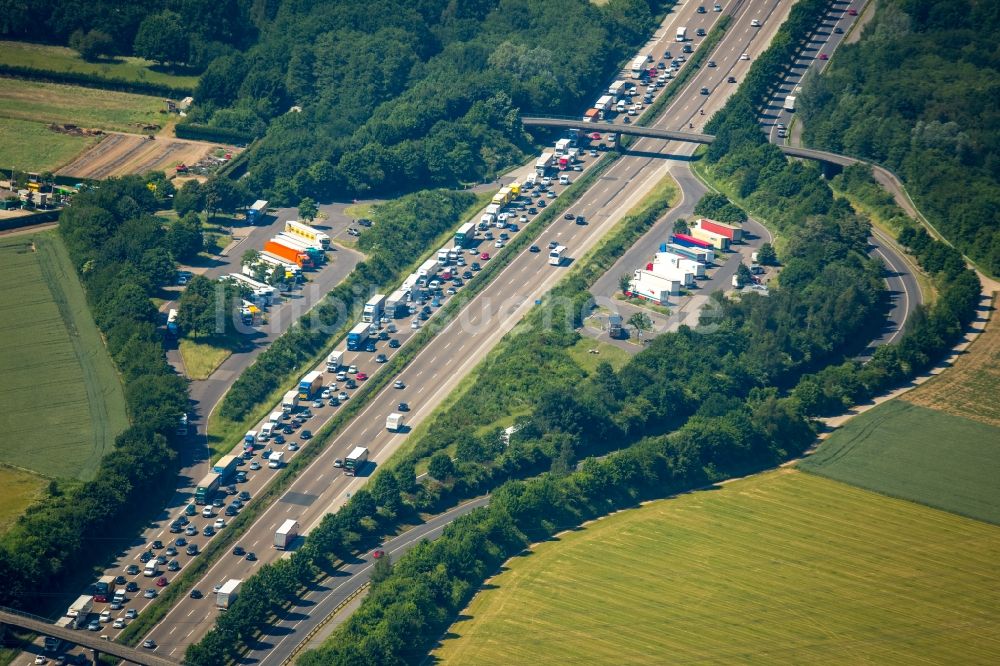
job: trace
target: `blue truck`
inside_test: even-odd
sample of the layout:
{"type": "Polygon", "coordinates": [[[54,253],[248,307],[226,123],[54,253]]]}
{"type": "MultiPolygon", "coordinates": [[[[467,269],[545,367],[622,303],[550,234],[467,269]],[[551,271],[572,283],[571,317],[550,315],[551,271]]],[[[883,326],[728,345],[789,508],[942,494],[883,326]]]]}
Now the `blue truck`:
{"type": "Polygon", "coordinates": [[[364,322],[358,324],[348,333],[347,340],[347,347],[348,351],[356,351],[364,348],[372,334],[372,324],[364,322]]]}

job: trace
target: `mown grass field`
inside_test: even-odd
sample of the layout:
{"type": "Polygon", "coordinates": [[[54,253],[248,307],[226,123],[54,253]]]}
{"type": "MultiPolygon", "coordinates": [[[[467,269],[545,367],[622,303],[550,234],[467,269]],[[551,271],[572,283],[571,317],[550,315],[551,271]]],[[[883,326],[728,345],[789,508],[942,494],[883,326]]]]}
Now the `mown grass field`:
{"type": "Polygon", "coordinates": [[[534,547],[532,554],[517,558],[474,599],[433,657],[445,664],[579,663],[584,664],[771,663],[822,664],[865,663],[993,664],[1000,661],[1000,580],[1000,528],[788,468],[619,513],[534,547]]]}
{"type": "Polygon", "coordinates": [[[804,470],[892,496],[907,499],[1000,525],[1000,428],[919,406],[900,400],[891,400],[856,417],[829,437],[813,455],[798,464],[804,470]]]}
{"type": "Polygon", "coordinates": [[[155,69],[155,63],[140,58],[130,57],[118,57],[112,61],[92,63],[83,60],[78,53],[69,48],[10,41],[0,41],[0,61],[8,65],[60,72],[82,73],[111,78],[118,78],[130,81],[152,83],[194,88],[197,84],[198,77],[174,75],[155,69]]]}
{"type": "Polygon", "coordinates": [[[141,126],[148,123],[163,125],[168,117],[157,112],[165,106],[159,97],[86,88],[75,86],[0,78],[0,118],[9,118],[45,123],[72,124],[82,127],[136,133],[143,133],[141,126]]]}
{"type": "Polygon", "coordinates": [[[43,478],[25,471],[0,465],[0,535],[7,531],[20,515],[33,503],[41,497],[48,482],[43,478]]]}
{"type": "Polygon", "coordinates": [[[904,395],[902,399],[918,405],[983,422],[990,425],[1000,427],[1000,371],[1000,322],[994,317],[980,335],[956,361],[953,367],[904,395]]]}
{"type": "Polygon", "coordinates": [[[81,137],[53,132],[41,123],[9,118],[0,118],[0,170],[8,170],[12,168],[24,171],[54,171],[97,142],[97,137],[81,137]]]}
{"type": "Polygon", "coordinates": [[[100,457],[113,443],[114,437],[128,425],[121,383],[86,306],[84,293],[63,245],[54,232],[0,238],[0,279],[7,287],[0,296],[0,373],[3,381],[0,385],[0,433],[0,461],[51,477],[92,478],[100,457]]]}

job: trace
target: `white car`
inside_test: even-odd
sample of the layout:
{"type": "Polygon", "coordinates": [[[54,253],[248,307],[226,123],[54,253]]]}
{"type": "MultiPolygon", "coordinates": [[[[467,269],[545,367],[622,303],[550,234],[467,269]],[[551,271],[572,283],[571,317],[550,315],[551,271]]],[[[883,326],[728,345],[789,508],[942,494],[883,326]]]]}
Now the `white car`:
{"type": "Polygon", "coordinates": [[[113,626],[113,628],[120,629],[124,628],[126,626],[123,618],[118,618],[114,621],[113,626]]]}
{"type": "Polygon", "coordinates": [[[356,365],[350,365],[347,371],[350,374],[357,374],[358,370],[358,369],[356,365]]]}
{"type": "Polygon", "coordinates": [[[503,240],[499,239],[495,241],[494,246],[495,248],[499,249],[503,248],[505,244],[503,240]]]}
{"type": "Polygon", "coordinates": [[[226,526],[225,520],[221,518],[217,518],[214,524],[214,528],[217,530],[222,529],[226,526]]]}
{"type": "Polygon", "coordinates": [[[411,329],[415,330],[420,328],[420,324],[419,320],[415,319],[411,322],[411,329]]]}
{"type": "Polygon", "coordinates": [[[213,517],[214,513],[211,506],[205,506],[201,513],[202,517],[209,518],[213,517]]]}
{"type": "Polygon", "coordinates": [[[761,22],[757,19],[753,19],[751,22],[751,27],[755,27],[756,28],[761,27],[761,22]]]}
{"type": "Polygon", "coordinates": [[[542,185],[547,186],[551,185],[552,181],[552,179],[551,178],[546,176],[542,178],[542,185]]]}
{"type": "Polygon", "coordinates": [[[110,609],[104,609],[100,614],[100,619],[99,617],[101,623],[107,623],[111,621],[111,613],[110,609]]]}
{"type": "Polygon", "coordinates": [[[750,60],[750,57],[748,53],[742,53],[739,60],[746,61],[750,60]]]}
{"type": "Polygon", "coordinates": [[[337,373],[336,377],[338,381],[346,381],[347,377],[347,373],[343,371],[341,371],[337,373]]]}
{"type": "Polygon", "coordinates": [[[338,400],[343,401],[349,400],[349,396],[345,391],[341,391],[338,396],[338,400]]]}
{"type": "Polygon", "coordinates": [[[327,400],[331,397],[331,391],[328,387],[328,389],[324,389],[321,394],[322,399],[327,400]]]}

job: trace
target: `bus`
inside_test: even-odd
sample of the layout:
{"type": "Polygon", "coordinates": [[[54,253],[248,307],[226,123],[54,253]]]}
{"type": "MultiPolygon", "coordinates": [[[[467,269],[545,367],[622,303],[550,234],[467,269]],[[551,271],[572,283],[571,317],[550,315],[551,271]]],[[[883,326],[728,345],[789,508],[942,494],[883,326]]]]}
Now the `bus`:
{"type": "Polygon", "coordinates": [[[454,240],[455,248],[462,248],[472,243],[474,239],[476,226],[474,222],[469,222],[461,226],[456,233],[454,240]]]}
{"type": "Polygon", "coordinates": [[[676,42],[686,42],[687,27],[678,27],[676,34],[676,42]]]}
{"type": "Polygon", "coordinates": [[[222,477],[219,473],[211,472],[202,479],[196,488],[195,499],[195,503],[199,505],[204,505],[208,503],[221,484],[222,477]]]}
{"type": "Polygon", "coordinates": [[[549,264],[554,266],[558,266],[562,264],[563,257],[562,256],[566,250],[566,246],[558,245],[549,252],[549,264]]]}
{"type": "Polygon", "coordinates": [[[359,469],[363,468],[368,459],[368,449],[364,447],[356,447],[346,458],[344,462],[344,468],[346,476],[356,476],[359,469]]]}

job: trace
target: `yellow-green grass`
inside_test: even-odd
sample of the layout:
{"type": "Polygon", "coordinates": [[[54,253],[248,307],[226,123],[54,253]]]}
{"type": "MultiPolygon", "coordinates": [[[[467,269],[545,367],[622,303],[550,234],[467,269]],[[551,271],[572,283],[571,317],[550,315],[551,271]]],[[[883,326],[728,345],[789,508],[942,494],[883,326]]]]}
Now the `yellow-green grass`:
{"type": "Polygon", "coordinates": [[[6,532],[24,512],[28,507],[41,497],[48,483],[46,479],[35,474],[22,470],[0,465],[0,535],[6,532]]]}
{"type": "Polygon", "coordinates": [[[117,57],[112,60],[97,62],[88,62],[82,59],[77,52],[65,47],[43,45],[9,41],[0,41],[0,61],[7,65],[59,72],[81,73],[103,77],[123,79],[129,81],[193,88],[197,85],[198,77],[177,75],[158,70],[154,62],[134,57],[117,57]]]}
{"type": "Polygon", "coordinates": [[[792,470],[779,470],[734,482],[716,490],[696,492],[616,514],[536,546],[529,555],[516,558],[475,597],[434,655],[445,664],[646,664],[711,663],[812,664],[881,663],[991,664],[1000,662],[999,527],[792,470]]]}
{"type": "Polygon", "coordinates": [[[627,363],[631,356],[628,352],[614,345],[587,337],[583,337],[567,350],[572,360],[588,374],[594,373],[599,363],[603,361],[609,362],[615,370],[619,370],[627,363]],[[590,351],[595,349],[597,354],[590,351]]]}
{"type": "Polygon", "coordinates": [[[63,244],[53,231],[0,239],[0,279],[6,287],[0,296],[0,363],[0,433],[0,461],[50,477],[92,478],[101,456],[112,446],[114,437],[128,426],[122,385],[86,305],[84,293],[63,244]]]}
{"type": "Polygon", "coordinates": [[[371,219],[373,208],[375,204],[367,203],[360,203],[358,204],[353,204],[345,207],[344,212],[345,215],[356,220],[366,218],[371,219]]]}
{"type": "Polygon", "coordinates": [[[804,470],[889,495],[910,500],[1000,525],[1000,428],[916,405],[902,400],[891,400],[852,419],[823,442],[816,452],[798,465],[804,470]]]}
{"type": "Polygon", "coordinates": [[[197,341],[185,338],[179,341],[179,351],[183,361],[186,375],[193,380],[205,380],[228,358],[233,354],[232,349],[212,341],[197,341]]]}
{"type": "Polygon", "coordinates": [[[27,120],[45,123],[72,124],[82,127],[125,132],[142,133],[141,126],[145,124],[163,124],[166,117],[157,112],[163,108],[163,100],[158,97],[64,85],[37,82],[6,78],[0,78],[0,117],[27,120]]]}
{"type": "Polygon", "coordinates": [[[38,172],[53,171],[68,163],[79,154],[97,142],[97,137],[73,136],[52,131],[43,123],[11,118],[0,118],[0,171],[12,169],[38,172]]]}

